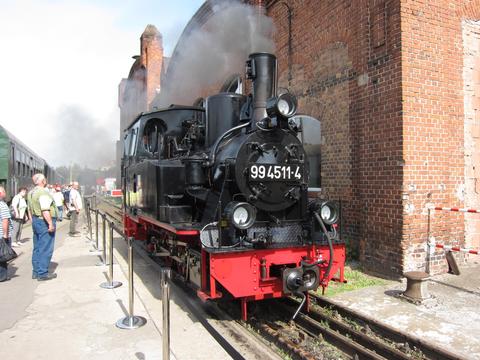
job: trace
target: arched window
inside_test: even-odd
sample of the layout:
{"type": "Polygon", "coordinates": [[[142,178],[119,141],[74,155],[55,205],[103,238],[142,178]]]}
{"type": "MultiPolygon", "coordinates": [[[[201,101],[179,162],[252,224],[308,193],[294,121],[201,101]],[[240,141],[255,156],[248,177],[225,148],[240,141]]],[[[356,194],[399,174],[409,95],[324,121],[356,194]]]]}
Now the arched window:
{"type": "Polygon", "coordinates": [[[202,97],[197,98],[194,102],[193,105],[193,106],[198,107],[205,107],[205,99],[202,97]]]}
{"type": "Polygon", "coordinates": [[[228,92],[232,93],[241,94],[243,93],[243,85],[241,76],[237,74],[231,76],[223,85],[220,90],[220,92],[228,92]]]}

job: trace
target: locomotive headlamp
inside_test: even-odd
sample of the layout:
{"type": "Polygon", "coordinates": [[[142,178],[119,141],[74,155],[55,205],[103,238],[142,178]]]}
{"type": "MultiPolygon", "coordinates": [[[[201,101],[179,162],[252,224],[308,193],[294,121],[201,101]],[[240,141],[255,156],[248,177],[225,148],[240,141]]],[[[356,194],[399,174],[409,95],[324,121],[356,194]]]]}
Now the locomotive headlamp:
{"type": "Polygon", "coordinates": [[[333,224],[337,222],[339,217],[339,212],[335,205],[331,202],[323,202],[320,208],[320,216],[324,223],[328,224],[329,225],[333,224]]]}
{"type": "Polygon", "coordinates": [[[297,106],[297,102],[296,97],[288,93],[284,93],[276,97],[271,98],[267,100],[266,109],[268,116],[272,117],[273,116],[281,116],[289,118],[296,114],[297,106]]]}
{"type": "Polygon", "coordinates": [[[251,227],[255,221],[256,217],[256,210],[251,204],[244,202],[230,202],[225,209],[225,213],[229,221],[237,228],[241,230],[247,229],[251,227]]]}

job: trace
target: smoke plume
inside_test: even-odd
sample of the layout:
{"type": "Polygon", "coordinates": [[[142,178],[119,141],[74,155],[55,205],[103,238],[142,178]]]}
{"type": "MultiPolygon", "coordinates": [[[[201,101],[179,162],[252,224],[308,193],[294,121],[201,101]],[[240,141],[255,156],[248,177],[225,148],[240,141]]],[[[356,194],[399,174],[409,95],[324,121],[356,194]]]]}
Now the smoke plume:
{"type": "Polygon", "coordinates": [[[70,105],[62,108],[54,120],[54,124],[52,132],[55,134],[54,138],[50,141],[48,162],[54,165],[65,165],[76,164],[93,168],[98,168],[102,166],[111,165],[114,158],[115,146],[113,137],[116,133],[99,124],[93,117],[78,106],[70,105]]]}
{"type": "Polygon", "coordinates": [[[212,8],[213,14],[208,20],[206,24],[196,26],[177,47],[168,72],[167,80],[160,95],[160,102],[154,105],[162,107],[172,103],[191,104],[200,95],[202,90],[225,81],[228,76],[235,74],[243,74],[245,61],[252,52],[274,52],[274,44],[272,38],[274,27],[271,18],[258,13],[257,8],[234,1],[218,1],[212,8]]]}

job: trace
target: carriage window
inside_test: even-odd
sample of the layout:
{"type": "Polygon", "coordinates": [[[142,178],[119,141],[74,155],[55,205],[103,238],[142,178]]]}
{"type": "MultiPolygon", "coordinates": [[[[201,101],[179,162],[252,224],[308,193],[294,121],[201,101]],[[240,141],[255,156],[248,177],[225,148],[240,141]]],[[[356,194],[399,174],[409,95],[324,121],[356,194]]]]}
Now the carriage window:
{"type": "Polygon", "coordinates": [[[148,152],[152,154],[157,154],[163,152],[164,140],[164,131],[165,127],[163,121],[159,119],[150,119],[146,124],[144,128],[143,137],[143,143],[144,149],[148,152]]]}
{"type": "Polygon", "coordinates": [[[321,186],[321,146],[322,142],[321,129],[321,124],[319,120],[310,116],[304,115],[298,115],[292,118],[302,129],[298,136],[302,142],[309,161],[310,178],[309,183],[309,190],[320,190],[321,186]]]}

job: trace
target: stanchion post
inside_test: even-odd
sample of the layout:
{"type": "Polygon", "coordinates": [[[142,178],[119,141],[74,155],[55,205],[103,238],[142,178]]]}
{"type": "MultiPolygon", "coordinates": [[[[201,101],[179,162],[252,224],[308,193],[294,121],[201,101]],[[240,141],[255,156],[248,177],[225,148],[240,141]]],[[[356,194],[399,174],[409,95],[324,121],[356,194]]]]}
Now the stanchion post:
{"type": "Polygon", "coordinates": [[[98,218],[99,214],[98,212],[98,208],[95,208],[95,221],[96,231],[95,229],[96,237],[96,242],[95,247],[97,251],[99,248],[98,236],[99,230],[99,225],[98,218]]]}
{"type": "Polygon", "coordinates": [[[93,242],[92,226],[91,209],[90,202],[89,202],[87,215],[88,227],[90,241],[93,242]]]}
{"type": "Polygon", "coordinates": [[[129,277],[129,307],[128,316],[122,318],[117,321],[116,324],[117,327],[123,329],[135,329],[140,327],[146,324],[146,319],[140,316],[134,316],[134,291],[133,268],[133,238],[127,238],[128,244],[128,263],[129,277]]]}
{"type": "Polygon", "coordinates": [[[95,210],[93,210],[95,214],[95,241],[93,245],[93,249],[90,250],[90,252],[100,252],[99,245],[99,213],[98,209],[95,208],[95,210]]]}
{"type": "Polygon", "coordinates": [[[104,214],[100,214],[102,218],[102,253],[101,260],[98,264],[97,262],[97,266],[102,266],[107,265],[106,252],[106,215],[104,214]]]}
{"type": "Polygon", "coordinates": [[[106,238],[107,234],[106,233],[106,218],[105,214],[102,214],[102,244],[103,258],[103,262],[105,266],[107,264],[106,253],[106,238]]]}
{"type": "Polygon", "coordinates": [[[109,276],[109,280],[108,282],[104,282],[99,286],[106,289],[113,289],[121,286],[122,284],[121,282],[113,280],[113,240],[114,224],[113,222],[109,222],[109,235],[110,233],[109,240],[109,273],[108,278],[109,276]]]}
{"type": "Polygon", "coordinates": [[[91,223],[90,208],[91,210],[90,200],[89,198],[85,198],[85,214],[87,222],[88,234],[89,241],[93,241],[92,236],[92,228],[91,223]]]}
{"type": "Polygon", "coordinates": [[[169,281],[171,274],[171,269],[162,268],[161,273],[161,281],[162,299],[163,329],[162,333],[163,351],[163,360],[170,360],[170,294],[169,281]]]}

